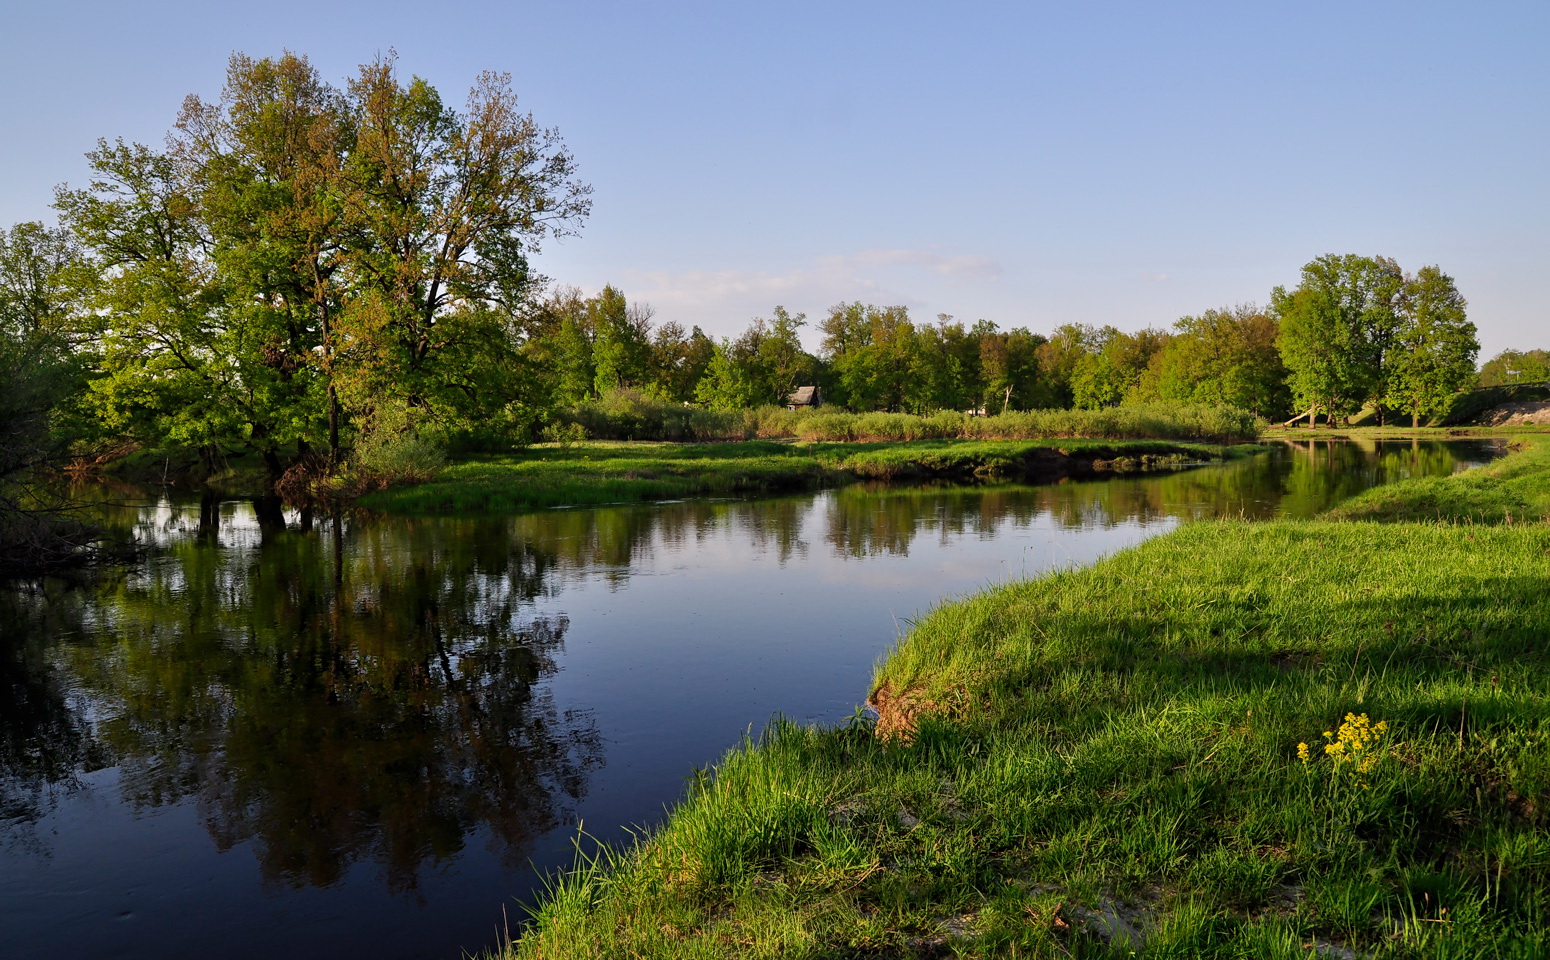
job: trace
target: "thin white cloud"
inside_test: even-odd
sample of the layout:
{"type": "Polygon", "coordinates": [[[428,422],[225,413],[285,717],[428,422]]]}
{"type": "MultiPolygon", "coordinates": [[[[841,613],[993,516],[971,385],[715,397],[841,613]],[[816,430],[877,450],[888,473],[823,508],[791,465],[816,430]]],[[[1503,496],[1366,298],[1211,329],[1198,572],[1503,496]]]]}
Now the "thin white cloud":
{"type": "Polygon", "coordinates": [[[991,258],[960,255],[947,255],[935,250],[892,249],[888,250],[869,250],[853,255],[822,258],[819,263],[831,264],[840,269],[857,270],[880,267],[919,267],[949,278],[971,281],[994,281],[1000,278],[1002,271],[999,263],[991,258]]]}
{"type": "Polygon", "coordinates": [[[752,316],[767,316],[776,303],[812,315],[838,302],[857,300],[917,309],[938,295],[944,278],[951,285],[995,283],[1001,276],[1001,266],[991,258],[945,254],[935,250],[878,249],[818,258],[804,266],[783,272],[737,269],[714,271],[625,270],[620,284],[631,299],[649,302],[656,310],[658,318],[699,325],[716,336],[731,336],[741,331],[752,316]]]}

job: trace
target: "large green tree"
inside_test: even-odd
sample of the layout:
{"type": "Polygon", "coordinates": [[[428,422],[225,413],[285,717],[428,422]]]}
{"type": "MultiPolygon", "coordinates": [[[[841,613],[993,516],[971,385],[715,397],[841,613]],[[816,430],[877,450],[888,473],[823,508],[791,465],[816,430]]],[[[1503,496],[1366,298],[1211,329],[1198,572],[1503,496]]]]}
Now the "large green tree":
{"type": "Polygon", "coordinates": [[[33,222],[0,231],[0,576],[42,570],[78,560],[91,535],[77,525],[65,523],[41,507],[33,481],[38,467],[56,466],[87,428],[78,402],[90,355],[79,349],[72,332],[89,313],[91,292],[97,281],[97,269],[67,232],[33,222]]]}
{"type": "Polygon", "coordinates": [[[357,136],[345,173],[354,224],[347,247],[354,290],[343,319],[355,404],[364,414],[385,403],[401,405],[423,416],[465,425],[503,414],[528,396],[526,377],[501,377],[503,356],[465,348],[518,332],[512,322],[538,287],[528,262],[545,238],[573,234],[590,209],[590,188],[577,178],[574,160],[554,129],[543,128],[520,109],[508,75],[488,72],[478,76],[461,111],[450,108],[426,80],[400,78],[391,56],[363,66],[347,88],[357,136]],[[492,367],[470,382],[461,363],[485,359],[492,367]],[[459,364],[441,362],[456,355],[459,364]]]}
{"type": "Polygon", "coordinates": [[[1535,383],[1550,382],[1550,350],[1540,349],[1524,350],[1505,350],[1482,365],[1478,377],[1478,384],[1483,387],[1507,385],[1518,383],[1535,383]]]}
{"type": "Polygon", "coordinates": [[[1479,347],[1474,324],[1467,319],[1467,304],[1452,278],[1435,266],[1425,266],[1413,277],[1407,278],[1404,301],[1404,316],[1398,336],[1398,347],[1387,399],[1392,405],[1411,411],[1412,426],[1418,426],[1420,415],[1444,411],[1455,394],[1472,380],[1479,347]]]}
{"type": "Polygon", "coordinates": [[[1038,361],[1043,395],[1036,406],[1055,407],[1071,407],[1074,402],[1074,381],[1078,366],[1087,355],[1100,349],[1105,338],[1104,332],[1090,325],[1067,323],[1056,328],[1038,347],[1038,361]]]}
{"type": "Polygon", "coordinates": [[[1050,404],[1051,394],[1047,381],[1043,374],[1043,353],[1048,344],[1044,337],[1019,328],[1004,332],[997,331],[993,324],[982,321],[974,327],[979,336],[979,358],[984,394],[981,409],[998,413],[1013,409],[1030,409],[1050,404]]]}
{"type": "Polygon", "coordinates": [[[467,429],[512,415],[513,408],[539,401],[523,348],[525,306],[539,285],[527,262],[544,238],[573,232],[589,210],[588,192],[558,136],[522,114],[505,75],[481,74],[462,110],[451,109],[423,79],[401,80],[392,55],[364,65],[342,90],[325,83],[304,58],[288,54],[276,59],[231,58],[225,91],[215,103],[189,97],[165,151],[105,141],[89,156],[95,176],[84,190],[61,189],[57,202],[67,224],[110,272],[94,331],[103,359],[91,390],[103,420],[152,443],[257,450],[277,477],[285,463],[322,444],[337,458],[345,419],[361,432],[404,431],[430,422],[445,430],[467,429]]]}
{"type": "Polygon", "coordinates": [[[920,325],[917,329],[920,359],[916,375],[912,380],[910,395],[912,406],[922,411],[946,409],[963,411],[977,409],[983,405],[985,389],[982,373],[979,334],[945,314],[940,314],[935,325],[920,325]]]}
{"type": "Polygon", "coordinates": [[[139,442],[206,450],[217,445],[255,449],[278,465],[278,448],[311,435],[316,404],[302,402],[312,385],[311,370],[297,359],[306,346],[291,351],[265,322],[275,319],[272,312],[244,309],[210,252],[214,246],[201,216],[197,192],[185,169],[169,155],[138,145],[102,142],[87,156],[94,174],[85,190],[61,189],[56,198],[63,222],[108,271],[96,309],[83,317],[79,335],[92,339],[100,363],[89,383],[88,402],[104,428],[139,442]]]}
{"type": "Polygon", "coordinates": [[[1272,293],[1271,309],[1280,326],[1278,345],[1289,374],[1289,384],[1299,408],[1306,408],[1311,421],[1321,410],[1331,418],[1349,416],[1365,403],[1385,396],[1394,360],[1394,349],[1401,319],[1404,278],[1397,264],[1388,258],[1328,254],[1303,266],[1301,284],[1290,292],[1278,286],[1272,293]]]}
{"type": "Polygon", "coordinates": [[[697,325],[686,334],[681,324],[670,321],[659,326],[652,332],[651,351],[651,375],[654,388],[668,400],[685,403],[694,401],[696,387],[708,369],[716,345],[697,325]]]}
{"type": "Polygon", "coordinates": [[[715,345],[704,374],[696,385],[695,400],[702,405],[715,410],[728,410],[746,408],[757,404],[758,387],[751,378],[747,367],[736,362],[730,343],[725,341],[715,345]]]}
{"type": "Polygon", "coordinates": [[[592,351],[596,394],[600,395],[624,388],[641,386],[650,377],[651,355],[651,309],[640,304],[630,304],[621,290],[607,284],[598,296],[587,302],[594,336],[592,351]]]}
{"type": "Polygon", "coordinates": [[[14,510],[13,485],[26,471],[58,458],[72,438],[73,414],[82,377],[84,357],[73,348],[71,331],[86,312],[97,271],[68,233],[31,221],[0,232],[0,412],[0,523],[9,507],[14,510]]]}
{"type": "Polygon", "coordinates": [[[854,301],[833,306],[819,325],[823,335],[821,349],[833,372],[831,400],[854,410],[903,410],[920,366],[919,339],[904,306],[881,307],[854,301]]]}
{"type": "Polygon", "coordinates": [[[1148,328],[1131,335],[1106,326],[1101,332],[1102,338],[1099,348],[1077,361],[1071,382],[1073,401],[1077,407],[1092,409],[1119,405],[1135,391],[1152,360],[1167,345],[1169,334],[1148,328]]]}

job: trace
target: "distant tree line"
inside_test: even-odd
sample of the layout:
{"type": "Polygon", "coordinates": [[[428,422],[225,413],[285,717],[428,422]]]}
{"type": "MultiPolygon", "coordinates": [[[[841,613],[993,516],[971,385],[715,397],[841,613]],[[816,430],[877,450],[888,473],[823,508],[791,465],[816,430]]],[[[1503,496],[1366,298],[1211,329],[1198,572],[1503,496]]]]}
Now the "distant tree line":
{"type": "MultiPolygon", "coordinates": [[[[1307,264],[1296,288],[1273,290],[1267,308],[1240,304],[1181,318],[1167,330],[1064,324],[1047,334],[944,316],[917,322],[904,307],[841,302],[815,322],[816,353],[802,345],[808,318],[778,306],[734,337],[718,339],[666,320],[610,285],[594,295],[548,283],[529,267],[543,240],[576,232],[590,209],[589,193],[559,135],[522,113],[504,75],[481,74],[461,108],[450,107],[428,82],[401,76],[391,55],[364,65],[341,88],[324,81],[305,58],[288,54],[270,60],[234,55],[220,99],[188,98],[162,148],[105,139],[88,156],[93,176],[84,186],[57,189],[58,228],[29,222],[0,233],[0,402],[7,411],[0,446],[0,482],[64,449],[100,449],[115,444],[190,451],[214,464],[238,452],[257,456],[275,483],[298,467],[327,475],[348,460],[385,462],[449,447],[499,450],[538,437],[557,412],[628,390],[665,402],[725,410],[784,403],[797,386],[818,385],[828,403],[859,411],[984,413],[1152,402],[1229,404],[1275,420],[1293,414],[1336,421],[1370,405],[1419,417],[1436,412],[1475,377],[1476,333],[1454,281],[1434,265],[1409,275],[1389,258],[1329,254],[1307,264]]],[[[1492,360],[1481,379],[1545,378],[1544,352],[1492,360]]]]}
{"type": "Polygon", "coordinates": [[[805,352],[799,335],[808,318],[776,306],[772,319],[756,318],[739,337],[719,341],[672,323],[652,327],[650,310],[630,303],[612,286],[591,299],[564,289],[539,305],[533,341],[554,381],[553,400],[570,406],[631,387],[659,398],[723,409],[782,403],[800,385],[817,384],[829,402],[850,409],[928,414],[943,409],[988,413],[1057,407],[1098,408],[1136,402],[1211,403],[1236,406],[1276,420],[1298,410],[1311,422],[1321,415],[1333,423],[1365,407],[1409,413],[1413,419],[1443,411],[1456,391],[1475,382],[1476,333],[1455,282],[1434,265],[1407,275],[1389,258],[1327,255],[1305,265],[1299,287],[1273,290],[1268,310],[1241,304],[1183,317],[1169,330],[1121,331],[1111,326],[1064,324],[1047,335],[1020,328],[1003,331],[989,320],[967,325],[945,314],[926,324],[913,321],[904,307],[849,303],[836,304],[817,324],[821,339],[817,354],[805,352]]]}
{"type": "Polygon", "coordinates": [[[1479,382],[1482,387],[1505,386],[1521,383],[1550,383],[1550,352],[1541,348],[1526,351],[1506,350],[1481,366],[1479,382]]]}

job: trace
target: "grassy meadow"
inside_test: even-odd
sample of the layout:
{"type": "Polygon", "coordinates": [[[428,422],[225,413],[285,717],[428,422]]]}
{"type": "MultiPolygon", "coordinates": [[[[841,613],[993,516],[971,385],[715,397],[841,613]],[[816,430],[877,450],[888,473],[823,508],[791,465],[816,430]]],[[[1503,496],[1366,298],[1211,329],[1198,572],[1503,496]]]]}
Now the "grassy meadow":
{"type": "Polygon", "coordinates": [[[1194,523],[1087,568],[993,589],[925,615],[878,665],[872,698],[880,717],[829,730],[779,723],[702,774],[666,823],[631,848],[597,854],[557,880],[506,959],[603,957],[1342,957],[1527,958],[1550,955],[1550,559],[1550,524],[1532,514],[1550,479],[1546,443],[1485,468],[1438,481],[1402,481],[1378,502],[1341,508],[1338,520],[1194,523]]]}
{"type": "Polygon", "coordinates": [[[896,443],[751,441],[695,444],[632,442],[594,442],[538,445],[510,455],[469,458],[441,469],[429,483],[391,488],[360,498],[361,505],[386,512],[471,514],[707,495],[759,494],[867,479],[956,478],[1014,479],[1108,470],[1150,469],[1213,460],[1261,448],[1149,440],[1048,439],[1044,440],[922,440],[896,443]]]}

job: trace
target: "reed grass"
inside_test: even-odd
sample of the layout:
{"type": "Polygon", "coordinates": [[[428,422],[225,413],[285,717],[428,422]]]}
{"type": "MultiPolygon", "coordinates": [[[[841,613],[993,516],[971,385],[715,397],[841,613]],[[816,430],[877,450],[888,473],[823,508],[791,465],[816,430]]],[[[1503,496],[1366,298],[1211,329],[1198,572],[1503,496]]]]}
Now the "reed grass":
{"type": "Polygon", "coordinates": [[[984,418],[954,411],[941,411],[928,415],[875,412],[853,413],[831,408],[791,410],[774,406],[728,411],[708,410],[656,401],[631,391],[621,391],[563,412],[564,420],[580,426],[592,439],[691,442],[764,439],[796,439],[809,442],[901,442],[932,439],[1145,439],[1230,444],[1251,441],[1266,425],[1248,411],[1222,406],[1142,404],[1094,410],[1014,411],[984,418]]]}

